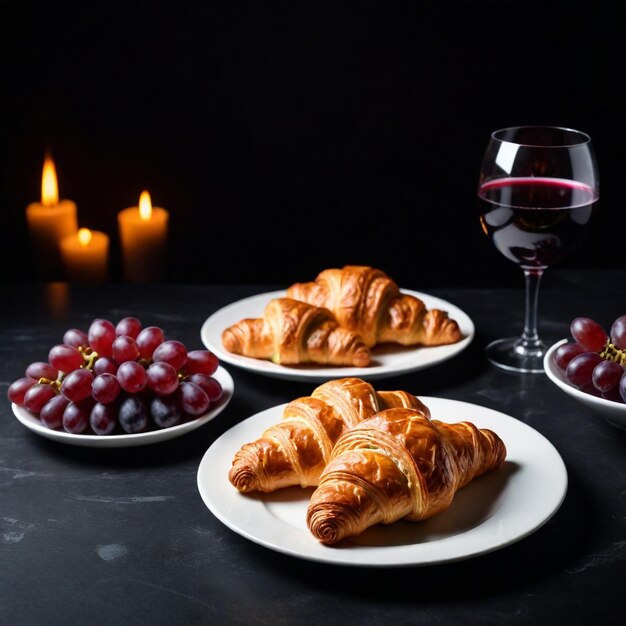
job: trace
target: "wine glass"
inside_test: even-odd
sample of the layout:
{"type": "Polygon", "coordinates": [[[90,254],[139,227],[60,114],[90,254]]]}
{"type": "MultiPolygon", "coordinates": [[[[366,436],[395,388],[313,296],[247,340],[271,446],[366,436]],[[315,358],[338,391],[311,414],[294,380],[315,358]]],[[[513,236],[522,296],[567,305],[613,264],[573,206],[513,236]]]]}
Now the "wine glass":
{"type": "Polygon", "coordinates": [[[524,327],[521,336],[497,340],[487,345],[486,354],[491,363],[508,370],[528,373],[543,372],[543,359],[546,349],[537,332],[537,308],[539,283],[545,269],[557,263],[577,248],[584,238],[599,198],[598,173],[590,137],[585,133],[568,128],[545,126],[519,126],[498,130],[492,133],[485,152],[481,168],[478,190],[481,227],[499,252],[523,270],[526,286],[524,327]]]}

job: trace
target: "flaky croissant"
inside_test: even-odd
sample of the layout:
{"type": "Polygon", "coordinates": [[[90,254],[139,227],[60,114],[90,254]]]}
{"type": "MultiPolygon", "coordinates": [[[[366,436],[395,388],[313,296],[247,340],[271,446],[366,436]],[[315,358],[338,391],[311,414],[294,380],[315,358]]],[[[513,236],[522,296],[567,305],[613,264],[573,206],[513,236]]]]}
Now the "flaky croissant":
{"type": "Polygon", "coordinates": [[[289,365],[307,363],[335,365],[352,365],[358,367],[366,367],[370,362],[370,351],[357,334],[350,330],[340,327],[331,312],[324,308],[288,298],[278,298],[270,301],[266,307],[262,318],[244,319],[224,330],[222,334],[222,342],[225,349],[232,353],[262,359],[270,359],[275,363],[289,365]]]}
{"type": "Polygon", "coordinates": [[[380,270],[365,266],[346,266],[342,269],[328,269],[320,273],[314,282],[297,283],[288,288],[286,296],[329,309],[335,316],[341,326],[359,334],[367,346],[372,347],[378,343],[391,342],[407,345],[435,346],[454,343],[463,338],[457,322],[449,318],[446,312],[436,309],[427,310],[423,301],[411,295],[401,293],[396,283],[380,270]]]}
{"type": "Polygon", "coordinates": [[[310,396],[302,397],[290,402],[284,410],[282,421],[268,428],[258,440],[244,445],[235,455],[229,474],[229,480],[241,492],[259,491],[266,492],[293,485],[305,487],[317,485],[321,473],[330,457],[334,445],[338,438],[351,427],[385,409],[393,407],[413,407],[428,415],[428,410],[415,396],[403,391],[384,391],[376,392],[370,384],[358,378],[344,378],[327,382],[315,389],[310,396]]]}
{"type": "Polygon", "coordinates": [[[402,518],[413,521],[426,519],[447,508],[457,490],[469,483],[473,478],[497,467],[505,460],[506,446],[495,433],[487,429],[480,429],[468,422],[450,424],[430,419],[422,410],[394,408],[382,412],[362,422],[347,432],[337,441],[330,460],[320,478],[318,487],[312,495],[307,512],[307,524],[314,536],[322,543],[332,545],[348,537],[357,535],[374,524],[388,524],[402,518]]]}

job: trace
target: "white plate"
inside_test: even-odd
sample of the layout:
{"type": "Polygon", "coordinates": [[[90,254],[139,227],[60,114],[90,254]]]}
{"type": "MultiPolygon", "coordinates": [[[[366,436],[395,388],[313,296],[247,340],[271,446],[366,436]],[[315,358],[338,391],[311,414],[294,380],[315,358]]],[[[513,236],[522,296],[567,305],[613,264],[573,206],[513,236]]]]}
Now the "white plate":
{"type": "Polygon", "coordinates": [[[563,339],[552,346],[546,353],[544,357],[544,369],[549,379],[568,395],[574,398],[593,411],[601,416],[611,425],[622,429],[626,429],[626,404],[607,399],[600,397],[594,396],[574,387],[568,383],[565,377],[556,366],[553,360],[553,356],[558,347],[568,341],[568,339],[563,339]]]}
{"type": "Polygon", "coordinates": [[[204,455],[198,470],[198,487],[204,503],[220,521],[245,538],[271,549],[308,560],[355,566],[425,565],[460,560],[496,550],[521,539],[541,527],[557,510],[564,499],[567,488],[567,473],[561,457],[549,441],[529,426],[505,414],[469,403],[430,397],[421,397],[434,418],[449,422],[468,420],[480,427],[490,428],[500,436],[507,446],[507,459],[500,468],[475,480],[457,493],[451,506],[445,511],[424,522],[399,522],[386,526],[381,525],[367,529],[363,534],[335,547],[324,546],[315,539],[306,527],[306,512],[312,489],[289,488],[269,494],[241,495],[230,483],[227,476],[234,454],[242,445],[259,437],[264,429],[280,420],[285,405],[274,407],[255,415],[233,427],[214,442],[204,455]]]}
{"type": "Polygon", "coordinates": [[[77,446],[87,447],[110,448],[138,446],[156,443],[178,437],[198,428],[208,422],[221,413],[231,400],[234,390],[234,383],[232,377],[221,365],[212,376],[222,385],[224,392],[219,404],[204,415],[192,420],[168,428],[140,433],[102,436],[83,434],[74,434],[63,431],[50,429],[44,426],[40,421],[37,416],[24,408],[12,403],[13,412],[19,421],[30,430],[42,436],[59,442],[77,446]]]}
{"type": "Polygon", "coordinates": [[[263,360],[232,354],[224,349],[221,339],[222,332],[228,327],[245,318],[253,318],[262,317],[265,307],[271,299],[285,296],[285,291],[268,292],[243,299],[233,303],[217,311],[206,320],[201,329],[201,338],[205,346],[223,361],[247,370],[273,377],[294,380],[301,380],[320,382],[334,378],[354,376],[369,380],[385,378],[429,367],[451,358],[466,348],[473,339],[475,331],[473,322],[467,314],[454,305],[444,300],[419,292],[402,290],[402,292],[422,299],[428,308],[437,308],[447,311],[450,317],[457,321],[464,338],[455,344],[432,347],[410,347],[388,344],[375,347],[372,351],[372,364],[366,368],[311,365],[288,366],[276,364],[268,360],[263,360]]]}

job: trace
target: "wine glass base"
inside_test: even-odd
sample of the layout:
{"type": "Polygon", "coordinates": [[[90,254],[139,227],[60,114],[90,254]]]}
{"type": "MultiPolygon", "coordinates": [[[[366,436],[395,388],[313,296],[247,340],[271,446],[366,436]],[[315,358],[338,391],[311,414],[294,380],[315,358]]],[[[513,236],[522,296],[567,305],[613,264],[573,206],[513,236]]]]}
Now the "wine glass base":
{"type": "Polygon", "coordinates": [[[543,360],[547,346],[541,342],[529,348],[519,337],[514,337],[497,340],[489,344],[485,350],[488,360],[493,364],[505,370],[523,373],[544,373],[543,360]]]}

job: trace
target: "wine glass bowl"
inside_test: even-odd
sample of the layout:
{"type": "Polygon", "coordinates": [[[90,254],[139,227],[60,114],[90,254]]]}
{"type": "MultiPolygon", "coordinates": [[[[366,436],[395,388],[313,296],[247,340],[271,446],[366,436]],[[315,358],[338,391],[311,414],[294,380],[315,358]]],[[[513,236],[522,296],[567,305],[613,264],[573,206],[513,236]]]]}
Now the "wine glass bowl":
{"type": "Polygon", "coordinates": [[[497,340],[487,346],[486,353],[492,363],[505,369],[521,372],[543,372],[543,359],[547,348],[537,333],[537,300],[539,283],[545,269],[561,261],[575,251],[583,241],[596,208],[599,195],[598,173],[590,138],[585,133],[567,128],[543,126],[523,126],[502,129],[492,133],[482,163],[478,188],[481,227],[497,250],[524,271],[526,285],[525,323],[521,336],[497,340]]]}

